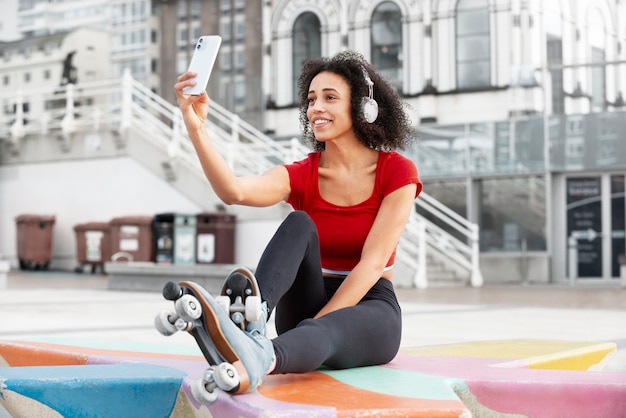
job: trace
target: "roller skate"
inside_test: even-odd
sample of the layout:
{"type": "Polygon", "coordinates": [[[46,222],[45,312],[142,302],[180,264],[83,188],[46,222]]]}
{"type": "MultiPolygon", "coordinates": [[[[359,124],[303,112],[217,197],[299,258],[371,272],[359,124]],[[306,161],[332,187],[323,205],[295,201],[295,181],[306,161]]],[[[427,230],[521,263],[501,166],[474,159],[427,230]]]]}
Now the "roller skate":
{"type": "Polygon", "coordinates": [[[243,267],[239,267],[230,272],[225,280],[220,293],[216,300],[228,315],[229,314],[233,322],[245,330],[258,329],[264,336],[268,314],[266,302],[262,302],[259,288],[254,274],[248,269],[243,267]]]}
{"type": "Polygon", "coordinates": [[[193,336],[210,366],[201,379],[192,383],[191,388],[193,397],[199,402],[207,404],[216,401],[219,390],[235,394],[245,393],[255,390],[260,384],[272,365],[274,353],[271,341],[264,336],[261,331],[252,325],[260,321],[247,323],[251,330],[243,329],[240,323],[235,323],[221,305],[201,286],[192,282],[182,282],[178,284],[169,281],[162,290],[165,299],[174,301],[175,310],[162,312],[155,319],[155,326],[163,335],[171,335],[178,331],[187,331],[193,336]]]}

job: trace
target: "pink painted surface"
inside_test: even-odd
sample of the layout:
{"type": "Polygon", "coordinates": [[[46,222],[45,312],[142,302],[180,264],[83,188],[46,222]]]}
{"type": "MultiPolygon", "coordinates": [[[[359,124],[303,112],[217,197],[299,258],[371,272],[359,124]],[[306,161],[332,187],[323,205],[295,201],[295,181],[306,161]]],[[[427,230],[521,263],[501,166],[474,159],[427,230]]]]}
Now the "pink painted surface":
{"type": "Polygon", "coordinates": [[[571,417],[590,418],[588,417],[611,418],[626,417],[626,372],[601,372],[558,370],[544,370],[525,368],[497,367],[504,359],[443,356],[422,356],[400,354],[389,367],[397,367],[401,369],[454,377],[463,380],[482,405],[499,412],[521,414],[536,418],[571,417]]]}

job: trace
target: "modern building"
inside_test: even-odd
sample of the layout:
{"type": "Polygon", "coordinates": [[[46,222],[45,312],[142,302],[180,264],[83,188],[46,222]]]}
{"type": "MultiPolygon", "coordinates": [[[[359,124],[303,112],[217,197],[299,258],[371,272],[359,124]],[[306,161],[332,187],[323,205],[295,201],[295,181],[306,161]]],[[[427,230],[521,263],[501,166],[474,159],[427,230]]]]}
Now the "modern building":
{"type": "MultiPolygon", "coordinates": [[[[623,97],[626,89],[626,6],[623,1],[603,0],[274,0],[260,1],[224,0],[161,0],[152,2],[115,0],[107,14],[120,23],[111,28],[112,76],[121,76],[123,68],[132,68],[132,76],[172,103],[175,76],[185,70],[197,38],[204,34],[219,34],[225,39],[208,88],[212,99],[279,141],[299,136],[296,84],[302,63],[309,58],[332,55],[345,49],[358,50],[391,81],[406,102],[420,142],[406,153],[417,161],[426,192],[480,227],[481,269],[486,281],[503,281],[613,283],[620,274],[620,256],[626,252],[626,142],[626,110],[623,97]]],[[[40,4],[33,0],[25,3],[40,11],[62,2],[40,4]]],[[[453,227],[443,223],[436,226],[455,235],[453,227]]]]}
{"type": "Polygon", "coordinates": [[[482,270],[486,280],[562,281],[571,278],[610,282],[619,277],[619,257],[625,253],[625,226],[626,120],[623,96],[626,89],[626,5],[622,2],[603,0],[538,0],[378,1],[273,1],[264,39],[264,73],[267,89],[266,129],[282,138],[297,134],[295,84],[303,59],[331,55],[345,48],[358,50],[394,84],[407,102],[421,142],[409,152],[417,162],[428,193],[480,226],[482,270]]]}

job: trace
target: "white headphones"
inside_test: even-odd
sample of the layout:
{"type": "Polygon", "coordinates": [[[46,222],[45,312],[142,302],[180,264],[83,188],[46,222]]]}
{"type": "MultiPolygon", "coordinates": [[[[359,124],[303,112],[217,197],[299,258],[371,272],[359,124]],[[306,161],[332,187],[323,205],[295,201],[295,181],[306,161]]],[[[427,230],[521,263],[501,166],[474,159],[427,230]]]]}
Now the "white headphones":
{"type": "Polygon", "coordinates": [[[369,89],[369,93],[368,97],[362,97],[362,110],[363,116],[366,121],[371,124],[377,119],[378,115],[378,104],[373,98],[373,88],[374,84],[369,75],[366,69],[363,67],[362,69],[366,84],[367,84],[369,89]]]}

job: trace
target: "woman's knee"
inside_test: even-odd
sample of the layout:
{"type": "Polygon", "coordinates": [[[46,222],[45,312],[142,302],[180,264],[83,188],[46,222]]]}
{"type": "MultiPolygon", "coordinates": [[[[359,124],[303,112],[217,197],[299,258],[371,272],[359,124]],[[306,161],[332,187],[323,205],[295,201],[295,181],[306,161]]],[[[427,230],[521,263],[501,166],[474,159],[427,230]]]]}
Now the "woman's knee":
{"type": "Polygon", "coordinates": [[[314,223],[307,213],[300,211],[292,211],[285,219],[282,223],[277,232],[281,234],[294,235],[298,237],[309,236],[309,234],[317,235],[317,229],[314,223]]]}
{"type": "Polygon", "coordinates": [[[306,212],[297,210],[291,212],[285,219],[282,224],[292,225],[296,225],[300,226],[309,227],[313,226],[314,228],[314,224],[310,216],[306,212]]]}

